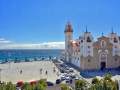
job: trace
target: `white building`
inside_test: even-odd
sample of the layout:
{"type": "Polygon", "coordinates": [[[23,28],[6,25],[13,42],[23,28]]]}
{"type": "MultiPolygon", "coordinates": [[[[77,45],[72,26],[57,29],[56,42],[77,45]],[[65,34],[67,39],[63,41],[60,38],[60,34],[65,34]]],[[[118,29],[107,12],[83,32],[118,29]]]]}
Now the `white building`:
{"type": "Polygon", "coordinates": [[[73,29],[71,24],[69,23],[67,23],[64,33],[65,33],[65,58],[66,62],[73,64],[83,70],[93,69],[97,69],[112,68],[116,68],[120,66],[120,36],[113,32],[111,33],[107,36],[103,36],[103,35],[96,40],[98,41],[94,41],[94,39],[91,33],[87,31],[87,27],[86,30],[82,36],[79,36],[79,38],[75,40],[73,40],[73,29]]]}

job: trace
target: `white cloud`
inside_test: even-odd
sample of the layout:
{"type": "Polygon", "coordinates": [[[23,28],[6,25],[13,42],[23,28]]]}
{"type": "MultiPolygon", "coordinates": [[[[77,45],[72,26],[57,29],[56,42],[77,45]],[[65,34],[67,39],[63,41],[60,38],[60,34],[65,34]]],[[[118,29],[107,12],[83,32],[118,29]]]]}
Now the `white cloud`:
{"type": "MultiPolygon", "coordinates": [[[[9,43],[5,43],[5,41],[3,41],[3,43],[2,42],[0,43],[0,49],[64,49],[64,42],[44,42],[44,43],[37,43],[37,44],[21,44],[21,43],[20,44],[17,44],[17,43],[10,43],[11,41],[9,41],[9,43]]],[[[7,41],[6,41],[7,42],[7,41]]]]}
{"type": "Polygon", "coordinates": [[[0,49],[64,49],[64,42],[47,42],[32,44],[34,43],[18,43],[20,44],[16,43],[15,43],[9,40],[3,39],[5,38],[0,38],[0,49]]]}
{"type": "Polygon", "coordinates": [[[0,38],[0,44],[5,44],[12,43],[12,42],[3,38],[0,38]]]}

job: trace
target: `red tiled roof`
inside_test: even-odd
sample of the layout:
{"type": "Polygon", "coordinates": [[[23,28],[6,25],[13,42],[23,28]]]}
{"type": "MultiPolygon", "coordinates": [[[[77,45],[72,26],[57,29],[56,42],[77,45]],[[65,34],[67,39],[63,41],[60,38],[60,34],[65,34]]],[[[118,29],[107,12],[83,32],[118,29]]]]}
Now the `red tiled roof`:
{"type": "Polygon", "coordinates": [[[72,47],[76,47],[79,46],[79,43],[75,41],[71,41],[71,43],[72,47]]]}

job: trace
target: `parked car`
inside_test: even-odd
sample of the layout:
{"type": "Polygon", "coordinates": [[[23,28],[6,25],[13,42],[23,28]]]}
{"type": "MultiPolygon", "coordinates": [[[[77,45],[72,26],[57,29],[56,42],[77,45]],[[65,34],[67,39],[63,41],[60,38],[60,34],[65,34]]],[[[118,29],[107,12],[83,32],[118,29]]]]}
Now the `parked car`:
{"type": "Polygon", "coordinates": [[[77,77],[75,77],[75,80],[79,80],[79,78],[77,77]]]}
{"type": "Polygon", "coordinates": [[[64,68],[67,70],[69,70],[69,67],[64,68]]]}
{"type": "Polygon", "coordinates": [[[60,84],[61,82],[60,78],[59,80],[58,78],[56,81],[56,84],[60,84]]]}
{"type": "Polygon", "coordinates": [[[64,78],[67,80],[70,80],[70,77],[68,76],[64,78]]]}
{"type": "Polygon", "coordinates": [[[53,86],[55,85],[51,82],[49,81],[45,82],[47,83],[47,86],[53,86]]]}
{"type": "Polygon", "coordinates": [[[69,67],[65,64],[64,65],[65,67],[69,67]]]}
{"type": "Polygon", "coordinates": [[[60,64],[60,67],[64,67],[64,65],[62,64],[60,64]]]}
{"type": "Polygon", "coordinates": [[[71,80],[66,80],[66,83],[69,83],[70,81],[71,80]]]}
{"type": "Polygon", "coordinates": [[[61,80],[65,80],[66,79],[64,74],[63,76],[62,74],[61,79],[61,80]]]}
{"type": "Polygon", "coordinates": [[[62,69],[60,69],[60,72],[62,73],[66,72],[62,69]]]}
{"type": "Polygon", "coordinates": [[[70,73],[71,72],[74,72],[73,68],[69,68],[70,73]]]}
{"type": "Polygon", "coordinates": [[[67,77],[69,75],[66,73],[64,73],[64,76],[67,77]]]}
{"type": "Polygon", "coordinates": [[[67,76],[66,79],[66,83],[72,83],[73,80],[72,79],[70,76],[67,76]]]}
{"type": "Polygon", "coordinates": [[[69,76],[73,79],[75,79],[77,77],[74,75],[69,76]]]}

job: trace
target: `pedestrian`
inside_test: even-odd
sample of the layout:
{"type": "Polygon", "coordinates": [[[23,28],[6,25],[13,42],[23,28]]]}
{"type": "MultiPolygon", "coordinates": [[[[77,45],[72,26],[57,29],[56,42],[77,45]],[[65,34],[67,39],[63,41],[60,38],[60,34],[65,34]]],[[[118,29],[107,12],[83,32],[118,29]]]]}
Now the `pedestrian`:
{"type": "Polygon", "coordinates": [[[41,67],[40,72],[42,75],[42,69],[41,67]]]}
{"type": "Polygon", "coordinates": [[[46,76],[48,72],[47,71],[46,69],[46,76]]]}
{"type": "Polygon", "coordinates": [[[22,74],[22,70],[20,70],[20,74],[22,74]]]}
{"type": "Polygon", "coordinates": [[[54,74],[56,71],[54,66],[53,69],[54,74]]]}
{"type": "Polygon", "coordinates": [[[57,76],[59,76],[59,70],[57,73],[57,76]]]}

